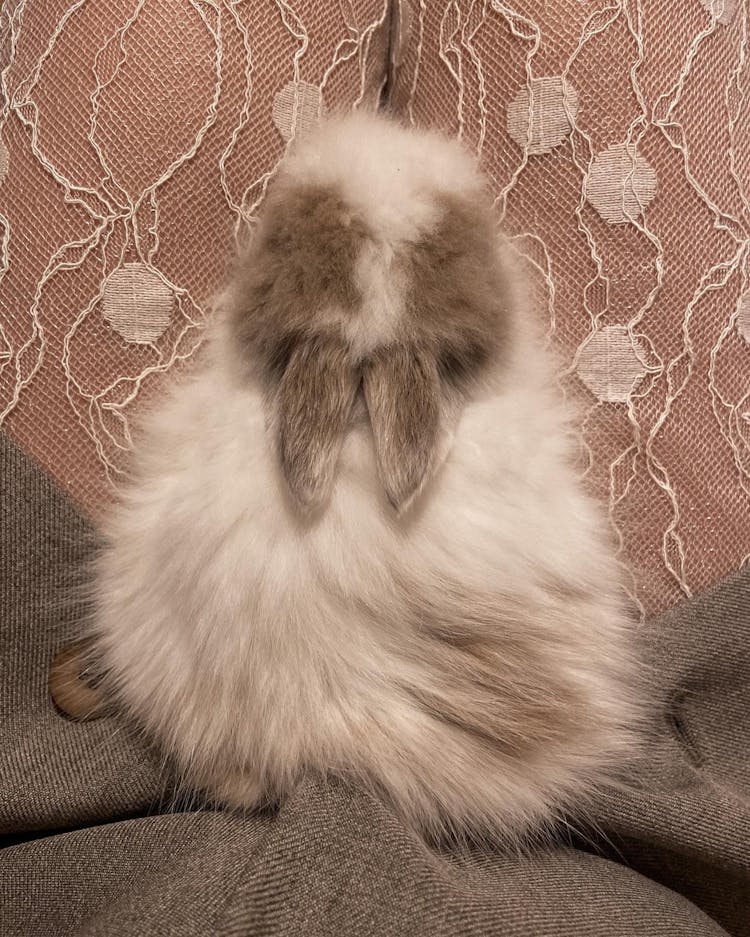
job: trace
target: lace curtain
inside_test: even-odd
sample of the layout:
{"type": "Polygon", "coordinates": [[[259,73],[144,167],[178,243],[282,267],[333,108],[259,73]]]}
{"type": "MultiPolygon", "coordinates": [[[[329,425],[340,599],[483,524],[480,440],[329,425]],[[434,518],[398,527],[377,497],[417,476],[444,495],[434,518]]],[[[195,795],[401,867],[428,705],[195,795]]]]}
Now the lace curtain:
{"type": "Polygon", "coordinates": [[[0,14],[0,178],[0,416],[3,426],[54,475],[88,513],[96,514],[112,496],[130,450],[132,416],[158,389],[165,373],[195,355],[213,294],[237,245],[247,237],[268,183],[288,141],[327,107],[375,106],[385,79],[389,21],[387,0],[260,2],[245,0],[4,0],[0,14]]]}
{"type": "Polygon", "coordinates": [[[658,610],[716,581],[745,561],[750,549],[750,289],[747,260],[750,178],[748,0],[528,0],[522,4],[490,0],[112,0],[5,0],[0,17],[0,410],[4,427],[56,477],[88,512],[96,515],[121,477],[134,413],[157,391],[165,373],[196,353],[213,291],[235,246],[247,237],[271,176],[289,140],[331,107],[374,107],[382,92],[393,110],[415,123],[440,126],[478,153],[492,182],[498,213],[533,281],[551,345],[561,360],[561,387],[580,407],[586,481],[605,503],[637,596],[647,610],[658,610]]]}
{"type": "Polygon", "coordinates": [[[750,546],[750,286],[748,282],[748,234],[750,227],[750,114],[747,0],[558,0],[528,0],[524,3],[408,0],[399,5],[392,103],[413,121],[437,123],[479,153],[493,183],[499,215],[528,267],[547,317],[549,341],[560,356],[562,388],[580,404],[585,470],[590,487],[606,501],[623,557],[633,573],[635,592],[648,610],[661,609],[715,582],[746,561],[750,546]]]}

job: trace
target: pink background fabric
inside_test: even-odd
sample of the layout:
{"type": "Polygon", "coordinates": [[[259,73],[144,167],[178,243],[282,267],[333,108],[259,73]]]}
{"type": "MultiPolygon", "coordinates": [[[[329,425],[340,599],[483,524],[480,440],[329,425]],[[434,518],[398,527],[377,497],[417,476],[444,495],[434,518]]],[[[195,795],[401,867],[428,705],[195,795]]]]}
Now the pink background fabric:
{"type": "Polygon", "coordinates": [[[746,561],[750,549],[750,287],[748,283],[748,234],[750,230],[750,110],[747,0],[669,0],[480,2],[468,0],[401,3],[392,105],[416,123],[435,123],[479,153],[492,182],[500,218],[527,263],[546,315],[550,343],[561,358],[563,389],[582,406],[583,463],[589,485],[608,505],[611,521],[634,579],[634,591],[648,611],[662,609],[712,584],[746,561]]]}
{"type": "Polygon", "coordinates": [[[385,77],[389,18],[386,0],[224,2],[220,0],[108,0],[105,4],[50,0],[7,0],[0,15],[0,61],[3,95],[0,123],[0,276],[0,411],[5,429],[45,466],[87,512],[96,515],[111,497],[126,465],[132,416],[158,389],[166,372],[192,356],[199,346],[211,298],[237,246],[249,235],[257,208],[294,127],[317,117],[324,107],[375,106],[385,77]]]}
{"type": "Polygon", "coordinates": [[[491,180],[500,219],[529,270],[551,345],[561,360],[561,387],[581,408],[582,472],[607,509],[638,599],[647,611],[657,611],[715,582],[744,562],[750,552],[750,289],[747,260],[750,220],[749,0],[566,0],[515,4],[492,0],[264,0],[117,0],[94,4],[71,0],[5,0],[0,18],[0,422],[91,514],[98,515],[124,476],[133,416],[159,388],[166,374],[197,353],[213,293],[235,249],[248,238],[266,187],[289,140],[330,108],[374,107],[383,91],[390,108],[415,123],[439,126],[477,152],[491,180]]]}

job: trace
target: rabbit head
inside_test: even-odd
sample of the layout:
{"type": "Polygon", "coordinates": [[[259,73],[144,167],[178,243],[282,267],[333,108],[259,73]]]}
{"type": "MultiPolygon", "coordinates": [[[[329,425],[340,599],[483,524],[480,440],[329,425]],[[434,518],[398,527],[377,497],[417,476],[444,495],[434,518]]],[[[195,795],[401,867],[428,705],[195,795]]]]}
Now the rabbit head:
{"type": "Polygon", "coordinates": [[[251,250],[241,261],[230,323],[232,342],[265,382],[281,467],[297,505],[307,510],[323,506],[332,488],[338,456],[358,398],[363,399],[372,429],[380,479],[391,504],[400,513],[409,507],[449,450],[450,429],[470,388],[501,355],[508,333],[507,298],[494,220],[472,160],[457,144],[427,132],[407,132],[381,118],[362,116],[359,120],[330,120],[289,155],[271,186],[251,250]],[[352,137],[342,148],[341,133],[352,137]]]}

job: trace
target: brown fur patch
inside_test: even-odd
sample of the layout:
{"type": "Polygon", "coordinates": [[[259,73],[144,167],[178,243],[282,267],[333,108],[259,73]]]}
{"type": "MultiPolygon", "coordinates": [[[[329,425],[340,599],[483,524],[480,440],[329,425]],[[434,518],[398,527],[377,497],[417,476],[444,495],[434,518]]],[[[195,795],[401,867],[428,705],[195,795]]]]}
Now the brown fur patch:
{"type": "Polygon", "coordinates": [[[373,428],[381,479],[391,502],[398,510],[408,506],[437,465],[441,421],[454,407],[457,391],[467,391],[471,381],[479,377],[484,366],[497,355],[508,335],[507,292],[498,253],[497,238],[493,215],[481,198],[442,196],[437,198],[444,212],[438,227],[415,244],[406,246],[397,260],[408,284],[401,342],[376,352],[364,367],[363,386],[373,428]]]}
{"type": "Polygon", "coordinates": [[[483,366],[501,351],[508,338],[508,307],[510,300],[498,253],[498,243],[494,216],[482,197],[454,196],[442,195],[437,199],[444,212],[438,227],[404,253],[400,261],[404,268],[410,285],[407,295],[405,333],[429,350],[437,362],[442,378],[452,386],[465,387],[469,380],[480,375],[483,366]]]}
{"type": "Polygon", "coordinates": [[[436,230],[404,249],[396,263],[401,266],[408,284],[401,342],[376,352],[364,368],[363,385],[374,434],[380,475],[389,499],[398,511],[408,506],[437,466],[442,423],[457,401],[501,350],[508,335],[507,292],[499,257],[496,231],[492,213],[480,198],[441,196],[439,200],[445,212],[436,230]]]}
{"type": "Polygon", "coordinates": [[[398,510],[406,506],[421,488],[433,461],[440,424],[441,394],[437,368],[433,358],[417,349],[394,346],[375,353],[365,366],[363,374],[363,389],[375,440],[380,476],[391,504],[398,510]]]}
{"type": "Polygon", "coordinates": [[[359,382],[341,338],[341,328],[330,313],[354,313],[361,299],[354,281],[354,269],[367,229],[359,216],[351,210],[333,188],[298,183],[281,178],[269,194],[253,248],[239,270],[230,326],[238,341],[242,357],[265,373],[271,384],[269,398],[276,401],[276,419],[281,466],[293,496],[305,510],[320,506],[330,493],[335,467],[359,382]]]}
{"type": "Polygon", "coordinates": [[[290,350],[300,337],[337,331],[325,323],[325,312],[331,309],[354,312],[361,299],[354,281],[355,263],[368,230],[361,218],[350,209],[334,189],[279,180],[267,198],[260,227],[250,255],[243,260],[237,275],[237,288],[231,327],[246,358],[258,361],[276,375],[289,358],[290,350]]]}
{"type": "Polygon", "coordinates": [[[308,509],[320,506],[330,494],[336,463],[360,381],[348,358],[345,345],[332,339],[313,338],[295,345],[282,376],[278,393],[278,440],[281,465],[291,491],[301,506],[308,509]]]}
{"type": "Polygon", "coordinates": [[[429,586],[401,583],[415,639],[412,654],[429,660],[430,686],[410,686],[409,693],[430,715],[496,747],[515,758],[527,758],[557,744],[563,744],[577,734],[579,721],[586,709],[586,702],[558,665],[555,631],[544,627],[545,612],[540,608],[520,608],[517,597],[470,590],[459,582],[440,581],[429,586]]]}
{"type": "Polygon", "coordinates": [[[347,359],[344,335],[346,316],[362,313],[362,298],[355,282],[356,264],[365,240],[373,238],[368,226],[334,189],[280,178],[269,195],[254,248],[241,268],[231,323],[243,356],[268,376],[272,400],[275,392],[282,467],[296,500],[308,507],[319,505],[327,497],[358,382],[355,369],[362,369],[364,394],[375,438],[380,476],[389,499],[398,511],[408,506],[437,466],[444,419],[501,347],[506,334],[504,310],[507,302],[492,213],[481,197],[435,195],[444,212],[439,225],[416,243],[402,245],[394,263],[407,284],[404,315],[392,346],[376,349],[366,362],[347,359]]]}

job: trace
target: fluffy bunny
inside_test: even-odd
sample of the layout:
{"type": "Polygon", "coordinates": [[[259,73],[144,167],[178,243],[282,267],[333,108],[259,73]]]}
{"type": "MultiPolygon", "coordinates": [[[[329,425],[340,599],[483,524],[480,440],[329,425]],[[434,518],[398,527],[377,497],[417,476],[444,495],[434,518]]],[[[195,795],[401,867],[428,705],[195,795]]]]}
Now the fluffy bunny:
{"type": "Polygon", "coordinates": [[[632,749],[636,714],[630,626],[622,609],[619,569],[610,552],[601,513],[582,492],[571,464],[572,436],[548,361],[534,336],[526,300],[497,237],[491,207],[474,161],[453,141],[363,114],[329,119],[288,154],[273,180],[251,250],[241,261],[213,323],[204,361],[147,417],[138,443],[132,482],[107,524],[95,579],[95,633],[119,702],[173,757],[189,782],[223,803],[251,807],[283,798],[306,772],[355,778],[389,800],[408,822],[427,837],[485,837],[512,842],[578,807],[632,749]]]}

